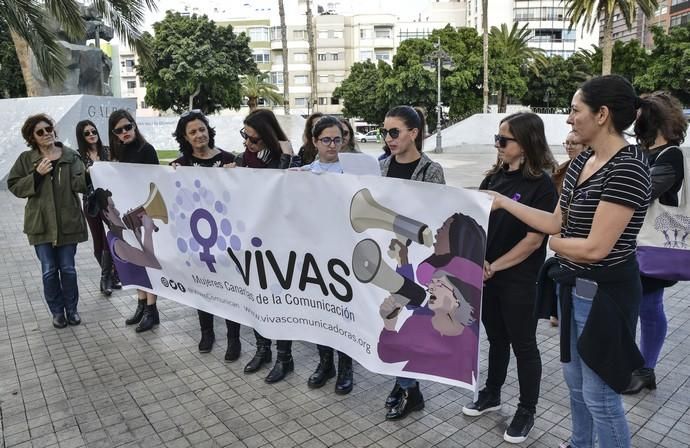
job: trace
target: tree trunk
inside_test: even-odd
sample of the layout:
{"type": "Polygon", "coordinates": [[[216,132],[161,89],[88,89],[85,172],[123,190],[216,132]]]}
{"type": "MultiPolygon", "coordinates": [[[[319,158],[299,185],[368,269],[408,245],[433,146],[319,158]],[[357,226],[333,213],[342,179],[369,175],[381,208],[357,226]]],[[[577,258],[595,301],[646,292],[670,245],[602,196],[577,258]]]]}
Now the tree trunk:
{"type": "Polygon", "coordinates": [[[283,93],[284,111],[285,115],[289,115],[290,111],[289,88],[288,51],[287,38],[287,30],[285,18],[284,2],[283,0],[279,0],[280,27],[283,63],[283,93]]]}
{"type": "Polygon", "coordinates": [[[10,30],[11,37],[15,47],[22,73],[22,74],[26,88],[27,96],[32,97],[40,96],[41,90],[39,85],[34,78],[31,72],[31,63],[32,53],[27,42],[14,32],[15,31],[10,30]]]}
{"type": "Polygon", "coordinates": [[[247,104],[249,108],[250,112],[252,112],[258,108],[258,98],[256,97],[248,97],[248,101],[247,104]]]}
{"type": "Polygon", "coordinates": [[[483,38],[483,113],[488,113],[489,111],[488,105],[489,89],[489,82],[488,80],[489,76],[488,71],[489,49],[488,17],[488,0],[482,0],[482,16],[483,38]]]}
{"type": "Polygon", "coordinates": [[[311,5],[311,0],[306,1],[307,8],[306,12],[307,16],[307,32],[309,48],[309,55],[311,70],[311,101],[313,105],[312,112],[316,111],[316,106],[318,102],[317,82],[316,53],[316,46],[314,37],[313,20],[311,5]]]}
{"type": "Polygon", "coordinates": [[[604,29],[602,41],[602,75],[607,75],[611,74],[612,66],[612,60],[613,42],[612,38],[613,30],[613,15],[607,14],[604,20],[604,29]]]}
{"type": "Polygon", "coordinates": [[[198,85],[194,93],[189,96],[189,111],[193,110],[193,101],[196,96],[200,93],[200,85],[198,85]]]}

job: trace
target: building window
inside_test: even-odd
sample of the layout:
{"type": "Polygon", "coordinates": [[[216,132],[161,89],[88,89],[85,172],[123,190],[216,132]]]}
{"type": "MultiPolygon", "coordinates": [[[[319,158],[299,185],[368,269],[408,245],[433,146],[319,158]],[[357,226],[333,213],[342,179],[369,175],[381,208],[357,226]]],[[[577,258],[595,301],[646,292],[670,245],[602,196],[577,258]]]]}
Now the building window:
{"type": "Polygon", "coordinates": [[[306,53],[296,53],[295,52],[294,57],[295,62],[307,62],[308,58],[308,54],[306,53]]]}
{"type": "Polygon", "coordinates": [[[363,61],[369,60],[373,59],[373,51],[369,50],[360,50],[360,60],[363,61]]]}
{"type": "Polygon", "coordinates": [[[295,106],[300,107],[306,107],[308,103],[308,98],[304,98],[303,97],[299,98],[295,98],[295,106]]]}
{"type": "Polygon", "coordinates": [[[273,41],[277,40],[281,40],[282,38],[281,28],[278,26],[274,26],[273,28],[272,26],[270,30],[271,34],[271,40],[273,41]]]}
{"type": "Polygon", "coordinates": [[[366,28],[368,29],[360,29],[360,39],[372,39],[374,35],[374,30],[370,28],[366,28]]]}
{"type": "Polygon", "coordinates": [[[250,40],[254,42],[261,41],[269,41],[269,27],[253,27],[248,29],[248,33],[250,40]]]}
{"type": "Polygon", "coordinates": [[[375,54],[375,56],[377,60],[381,60],[387,62],[391,61],[390,60],[390,52],[386,51],[377,51],[375,54]]]}
{"type": "Polygon", "coordinates": [[[123,67],[125,68],[126,72],[132,72],[134,71],[135,63],[134,59],[125,59],[123,62],[123,67]]]}
{"type": "Polygon", "coordinates": [[[325,30],[323,31],[319,31],[318,34],[318,38],[321,39],[328,39],[329,37],[329,32],[325,30]]]}
{"type": "Polygon", "coordinates": [[[270,80],[272,84],[278,85],[282,85],[283,83],[283,73],[281,72],[271,72],[270,75],[270,80]]]}
{"type": "Polygon", "coordinates": [[[319,53],[317,56],[318,61],[326,61],[327,59],[327,55],[324,53],[319,53]]]}
{"type": "Polygon", "coordinates": [[[136,81],[132,80],[133,81],[127,81],[126,83],[127,89],[135,89],[136,87],[136,81]]]}
{"type": "Polygon", "coordinates": [[[307,38],[307,34],[306,30],[294,30],[293,33],[293,38],[296,40],[306,40],[307,38]]]}
{"type": "Polygon", "coordinates": [[[254,60],[257,64],[261,64],[263,63],[265,64],[270,63],[270,50],[264,49],[254,49],[252,55],[254,60]]]}
{"type": "Polygon", "coordinates": [[[331,96],[330,103],[332,105],[338,105],[340,104],[339,99],[340,98],[332,97],[331,96]]]}
{"type": "Polygon", "coordinates": [[[295,85],[307,85],[309,82],[308,75],[295,75],[294,77],[295,85]]]}
{"type": "Polygon", "coordinates": [[[140,108],[144,109],[149,107],[145,101],[140,101],[140,108]]]}
{"type": "Polygon", "coordinates": [[[375,37],[378,39],[390,39],[392,35],[392,28],[387,27],[385,28],[375,28],[375,37]]]}
{"type": "Polygon", "coordinates": [[[328,83],[329,81],[329,75],[319,75],[319,83],[328,83]]]}
{"type": "Polygon", "coordinates": [[[329,103],[329,98],[327,97],[319,97],[318,100],[318,104],[321,105],[328,105],[329,103]]]}
{"type": "Polygon", "coordinates": [[[146,85],[146,84],[145,80],[141,77],[139,77],[139,86],[141,87],[145,87],[146,85]]]}
{"type": "Polygon", "coordinates": [[[343,31],[341,30],[336,30],[332,31],[332,38],[338,39],[342,39],[343,37],[343,31]]]}

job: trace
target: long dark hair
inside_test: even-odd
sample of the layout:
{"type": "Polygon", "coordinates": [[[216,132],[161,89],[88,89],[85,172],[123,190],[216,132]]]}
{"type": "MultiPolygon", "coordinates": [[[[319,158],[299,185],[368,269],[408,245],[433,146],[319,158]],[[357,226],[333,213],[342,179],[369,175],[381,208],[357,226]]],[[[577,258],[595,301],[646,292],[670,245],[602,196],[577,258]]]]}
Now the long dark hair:
{"type": "Polygon", "coordinates": [[[306,119],[303,135],[303,145],[301,149],[302,157],[302,164],[308,164],[314,161],[318,152],[313,142],[313,130],[315,122],[323,117],[325,115],[320,112],[314,112],[306,119]]]}
{"type": "Polygon", "coordinates": [[[272,111],[267,109],[257,109],[246,116],[244,120],[244,125],[252,127],[256,131],[258,136],[264,143],[266,149],[270,151],[272,158],[279,159],[281,154],[280,141],[287,141],[288,139],[281,127],[272,111]]]}
{"type": "Polygon", "coordinates": [[[341,148],[340,152],[351,152],[358,153],[360,152],[356,143],[354,131],[351,124],[348,119],[343,118],[338,119],[342,124],[342,125],[346,127],[349,133],[349,141],[347,146],[343,145],[341,148]]]}
{"type": "Polygon", "coordinates": [[[173,135],[178,143],[181,152],[185,158],[191,157],[193,153],[193,149],[190,143],[185,139],[186,131],[186,125],[192,121],[199,120],[203,122],[208,131],[209,139],[208,146],[213,149],[215,146],[215,137],[216,133],[214,128],[210,127],[208,119],[202,112],[191,111],[180,117],[173,135]]]}
{"type": "Polygon", "coordinates": [[[425,119],[424,112],[421,108],[408,106],[396,106],[389,110],[385,117],[393,117],[400,118],[408,128],[414,128],[418,131],[415,140],[415,145],[420,154],[423,150],[423,143],[425,136],[426,121],[425,119]]]}
{"type": "Polygon", "coordinates": [[[337,127],[341,132],[342,137],[343,126],[340,120],[335,117],[329,115],[325,115],[320,118],[313,127],[311,132],[312,138],[318,139],[318,138],[325,129],[332,127],[337,127]]]}
{"type": "MultiPolygon", "coordinates": [[[[524,162],[521,167],[523,175],[527,178],[540,178],[544,172],[553,173],[557,167],[557,163],[547,143],[545,134],[543,121],[538,115],[531,112],[518,112],[507,116],[501,120],[500,124],[507,123],[511,133],[524,152],[524,162]]],[[[495,164],[485,175],[491,175],[496,173],[501,170],[504,166],[499,157],[495,164]]]]}
{"type": "Polygon", "coordinates": [[[486,234],[483,228],[477,223],[475,219],[459,212],[452,215],[449,230],[449,244],[450,252],[447,254],[431,254],[425,261],[436,267],[441,267],[447,265],[453,257],[460,257],[470,260],[483,267],[485,254],[486,234]]]}
{"type": "Polygon", "coordinates": [[[659,131],[667,141],[673,145],[677,146],[684,142],[688,125],[683,113],[682,106],[678,100],[667,92],[658,91],[651,94],[641,95],[639,113],[635,123],[634,130],[638,143],[646,149],[650,149],[654,144],[659,131]]]}
{"type": "Polygon", "coordinates": [[[96,130],[98,138],[96,145],[97,154],[101,160],[107,160],[107,152],[102,142],[101,136],[95,124],[90,120],[82,120],[76,124],[76,138],[78,149],[77,147],[78,152],[83,160],[87,160],[90,147],[90,144],[86,141],[86,137],[84,135],[84,131],[87,126],[91,126],[96,130]]]}
{"type": "Polygon", "coordinates": [[[582,100],[590,109],[594,113],[598,112],[603,106],[607,106],[611,118],[611,122],[616,132],[622,135],[625,130],[636,120],[636,109],[640,107],[640,102],[631,83],[623,77],[618,75],[607,75],[593,78],[587,81],[579,88],[582,100]]]}
{"type": "Polygon", "coordinates": [[[118,109],[111,113],[108,123],[108,132],[111,154],[113,160],[122,160],[125,150],[125,146],[113,132],[114,129],[118,122],[123,119],[127,119],[131,123],[135,124],[135,137],[134,142],[138,148],[143,147],[147,142],[141,133],[137,124],[130,112],[124,109],[118,109]]]}

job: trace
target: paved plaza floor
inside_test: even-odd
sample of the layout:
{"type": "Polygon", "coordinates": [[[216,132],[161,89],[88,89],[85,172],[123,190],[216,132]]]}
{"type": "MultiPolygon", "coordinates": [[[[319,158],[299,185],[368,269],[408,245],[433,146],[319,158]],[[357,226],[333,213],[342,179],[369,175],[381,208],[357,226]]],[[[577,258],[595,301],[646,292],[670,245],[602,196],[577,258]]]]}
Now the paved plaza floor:
{"type": "MultiPolygon", "coordinates": [[[[161,323],[155,330],[138,335],[123,323],[137,305],[132,291],[120,291],[105,299],[98,291],[99,274],[92,256],[90,242],[80,245],[77,257],[82,325],[58,330],[53,327],[43,296],[39,263],[21,230],[24,203],[5,191],[0,191],[0,434],[0,448],[99,447],[483,447],[510,446],[501,439],[516,407],[518,390],[515,363],[511,361],[500,412],[477,418],[464,417],[460,408],[472,399],[469,391],[429,382],[421,384],[427,408],[399,422],[385,422],[383,402],[394,380],[355,366],[355,387],[350,395],[338,396],[333,393],[333,380],[320,390],[310,390],[305,383],[318,362],[315,346],[300,342],[294,344],[295,371],[279,384],[264,384],[267,369],[245,376],[243,367],[254,352],[254,337],[250,328],[242,328],[243,353],[239,362],[224,363],[225,326],[216,318],[217,343],[210,354],[198,353],[199,324],[195,310],[164,299],[159,300],[161,323]]],[[[657,390],[625,398],[625,408],[633,433],[633,447],[690,447],[690,284],[685,283],[666,290],[665,305],[669,321],[668,337],[657,369],[657,390]]],[[[542,320],[537,332],[544,367],[536,426],[523,446],[556,448],[570,433],[568,393],[560,370],[558,331],[542,320]]],[[[450,185],[476,186],[496,155],[490,150],[483,152],[432,155],[444,165],[450,185]]],[[[487,344],[482,340],[481,375],[485,377],[487,344]]]]}

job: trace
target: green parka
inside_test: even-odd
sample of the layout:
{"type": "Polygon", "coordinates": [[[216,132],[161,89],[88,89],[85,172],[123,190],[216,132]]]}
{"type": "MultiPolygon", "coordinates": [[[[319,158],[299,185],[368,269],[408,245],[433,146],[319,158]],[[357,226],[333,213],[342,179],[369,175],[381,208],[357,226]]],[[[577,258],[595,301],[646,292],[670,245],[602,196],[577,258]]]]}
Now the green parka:
{"type": "Polygon", "coordinates": [[[40,180],[35,170],[42,157],[38,150],[31,149],[21,153],[10,171],[7,181],[8,188],[16,197],[28,199],[25,208],[23,232],[27,234],[30,245],[51,243],[55,246],[79,243],[88,240],[88,233],[78,194],[86,192],[85,168],[77,152],[57,142],[56,146],[62,146],[63,152],[55,168],[40,180]]]}

